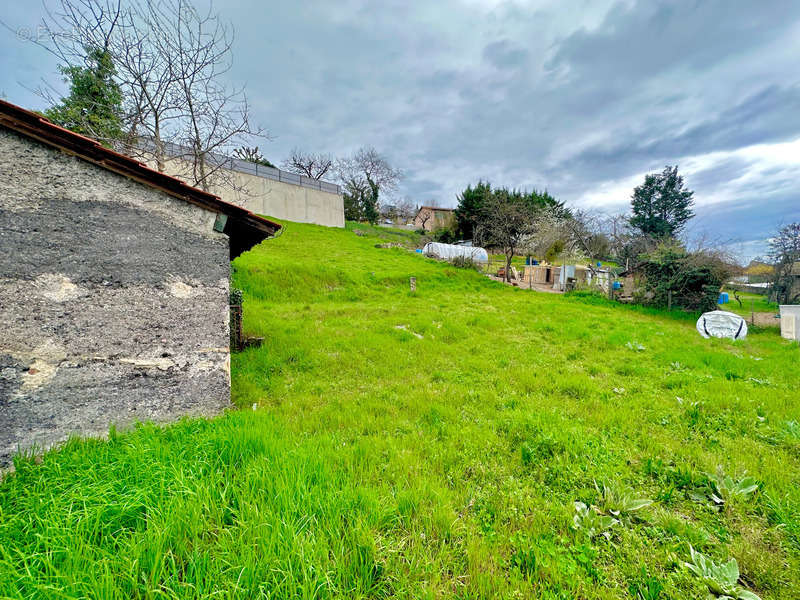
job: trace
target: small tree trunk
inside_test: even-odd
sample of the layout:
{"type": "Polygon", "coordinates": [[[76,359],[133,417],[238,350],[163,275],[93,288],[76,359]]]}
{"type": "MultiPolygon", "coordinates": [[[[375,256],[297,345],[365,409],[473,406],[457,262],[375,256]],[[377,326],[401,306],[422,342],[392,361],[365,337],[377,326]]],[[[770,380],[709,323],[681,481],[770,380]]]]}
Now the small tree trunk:
{"type": "Polygon", "coordinates": [[[160,128],[158,120],[156,118],[154,130],[154,136],[155,154],[157,169],[160,173],[165,171],[165,150],[163,142],[160,135],[160,128]]]}
{"type": "Polygon", "coordinates": [[[505,280],[510,283],[510,270],[513,257],[513,252],[512,250],[511,254],[507,253],[506,254],[505,280]]]}

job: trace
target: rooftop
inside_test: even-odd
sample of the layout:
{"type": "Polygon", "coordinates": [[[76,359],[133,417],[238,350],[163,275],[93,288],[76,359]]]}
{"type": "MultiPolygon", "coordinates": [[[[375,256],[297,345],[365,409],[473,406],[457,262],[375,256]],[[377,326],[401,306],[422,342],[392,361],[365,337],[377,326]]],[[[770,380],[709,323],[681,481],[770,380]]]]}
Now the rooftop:
{"type": "Polygon", "coordinates": [[[0,99],[0,125],[27,137],[83,159],[96,165],[162,191],[172,196],[226,216],[223,232],[229,236],[231,259],[276,233],[282,226],[243,208],[224,201],[215,195],[188,185],[178,179],[152,169],[134,159],[102,146],[99,142],[56,125],[42,116],[0,99]]]}

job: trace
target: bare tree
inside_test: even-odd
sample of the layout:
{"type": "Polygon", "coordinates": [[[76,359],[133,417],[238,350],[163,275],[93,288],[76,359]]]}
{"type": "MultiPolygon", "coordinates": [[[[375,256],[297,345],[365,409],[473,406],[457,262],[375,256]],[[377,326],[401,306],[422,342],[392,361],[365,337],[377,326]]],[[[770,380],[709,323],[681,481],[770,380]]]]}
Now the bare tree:
{"type": "Polygon", "coordinates": [[[409,197],[405,197],[396,204],[396,208],[398,217],[407,222],[415,217],[416,211],[416,207],[413,201],[409,197]]]}
{"type": "Polygon", "coordinates": [[[772,290],[772,294],[777,302],[781,304],[791,304],[800,299],[800,255],[800,222],[795,222],[780,228],[775,237],[770,240],[770,257],[774,263],[774,272],[772,290]]]}
{"type": "Polygon", "coordinates": [[[248,103],[243,89],[228,88],[221,79],[232,67],[232,54],[233,32],[231,27],[223,23],[210,7],[207,13],[200,15],[188,0],[147,0],[150,15],[149,24],[153,30],[161,32],[155,38],[155,47],[167,60],[172,77],[179,115],[177,137],[191,165],[190,172],[183,175],[206,191],[220,179],[232,186],[232,180],[224,170],[226,163],[215,158],[215,154],[222,154],[244,136],[263,135],[262,129],[250,125],[248,103]]]}
{"type": "Polygon", "coordinates": [[[429,209],[425,210],[420,209],[417,214],[416,220],[419,224],[419,229],[424,229],[427,223],[434,215],[433,211],[429,209]]]}
{"type": "Polygon", "coordinates": [[[306,153],[295,147],[291,152],[290,156],[282,162],[282,166],[285,170],[317,180],[321,179],[333,168],[333,159],[329,154],[316,153],[306,153]]]}
{"type": "Polygon", "coordinates": [[[475,232],[475,238],[479,245],[486,245],[500,248],[506,257],[505,280],[510,283],[510,270],[513,257],[524,244],[525,240],[535,233],[536,227],[536,212],[517,195],[510,194],[505,190],[496,190],[487,197],[483,208],[484,214],[475,232]]]}
{"type": "MultiPolygon", "coordinates": [[[[127,131],[122,150],[130,154],[153,160],[159,170],[166,170],[168,141],[181,148],[178,153],[189,165],[178,175],[207,190],[214,183],[231,183],[223,172],[224,162],[213,158],[214,153],[223,154],[244,138],[261,135],[262,131],[250,124],[247,100],[242,89],[231,89],[222,82],[223,76],[231,67],[233,32],[211,9],[201,15],[188,0],[131,0],[123,4],[121,0],[59,0],[52,9],[48,5],[41,26],[44,37],[33,41],[51,52],[65,65],[81,64],[88,49],[100,49],[109,53],[116,69],[116,79],[123,93],[124,124],[127,131]]],[[[39,88],[44,97],[52,96],[46,88],[39,88]]]]}
{"type": "Polygon", "coordinates": [[[622,213],[617,213],[605,217],[600,223],[600,227],[610,241],[610,254],[615,257],[621,256],[625,247],[629,243],[631,236],[629,221],[630,219],[629,215],[622,213]]]}
{"type": "Polygon", "coordinates": [[[402,176],[400,170],[393,168],[385,157],[380,154],[372,146],[361,147],[353,156],[336,160],[336,171],[340,180],[345,187],[353,190],[366,191],[370,188],[369,181],[373,182],[381,191],[390,192],[395,191],[402,176]]]}
{"type": "Polygon", "coordinates": [[[397,189],[402,173],[390,165],[388,160],[371,147],[363,147],[350,157],[338,159],[335,166],[337,176],[344,189],[344,198],[346,218],[357,220],[366,220],[372,222],[377,218],[378,210],[379,192],[391,192],[397,189]]]}
{"type": "Polygon", "coordinates": [[[275,166],[260,153],[258,146],[253,147],[243,146],[234,150],[234,157],[235,157],[241,160],[259,165],[275,168],[275,166]]]}
{"type": "Polygon", "coordinates": [[[598,258],[603,258],[608,254],[611,245],[609,239],[602,230],[605,219],[600,215],[580,210],[572,211],[572,217],[563,221],[573,247],[589,259],[589,269],[596,275],[595,264],[598,258]]]}

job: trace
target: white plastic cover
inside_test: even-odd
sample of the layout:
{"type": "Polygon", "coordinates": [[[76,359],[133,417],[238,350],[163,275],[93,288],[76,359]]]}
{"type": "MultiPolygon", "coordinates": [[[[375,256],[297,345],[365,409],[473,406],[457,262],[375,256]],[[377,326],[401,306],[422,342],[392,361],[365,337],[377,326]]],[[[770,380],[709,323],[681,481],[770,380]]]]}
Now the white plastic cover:
{"type": "Polygon", "coordinates": [[[696,326],[699,333],[706,338],[712,337],[723,338],[728,338],[736,340],[743,339],[746,337],[748,329],[745,319],[737,314],[725,311],[717,310],[705,313],[698,319],[696,326]]]}
{"type": "Polygon", "coordinates": [[[486,250],[480,247],[456,245],[433,242],[429,242],[424,246],[423,251],[424,255],[450,261],[457,257],[463,257],[470,258],[477,263],[488,263],[488,254],[486,250]]]}

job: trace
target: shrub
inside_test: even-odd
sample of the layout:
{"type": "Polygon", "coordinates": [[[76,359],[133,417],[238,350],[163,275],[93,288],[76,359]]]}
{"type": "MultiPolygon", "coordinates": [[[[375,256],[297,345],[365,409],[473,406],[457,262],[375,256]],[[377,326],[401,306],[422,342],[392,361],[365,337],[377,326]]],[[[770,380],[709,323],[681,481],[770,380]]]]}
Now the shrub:
{"type": "Polygon", "coordinates": [[[442,227],[437,229],[432,232],[433,239],[437,242],[451,244],[458,241],[457,233],[453,228],[449,227],[442,227]]]}
{"type": "Polygon", "coordinates": [[[708,311],[715,309],[719,290],[730,273],[730,268],[719,254],[709,251],[689,252],[675,242],[662,242],[655,250],[642,256],[643,262],[639,265],[644,275],[644,284],[645,292],[642,299],[643,303],[659,306],[667,306],[669,292],[672,291],[672,302],[674,306],[690,310],[708,311]]]}
{"type": "Polygon", "coordinates": [[[452,259],[451,264],[458,268],[472,269],[479,270],[479,265],[470,257],[461,256],[457,256],[452,259]]]}

